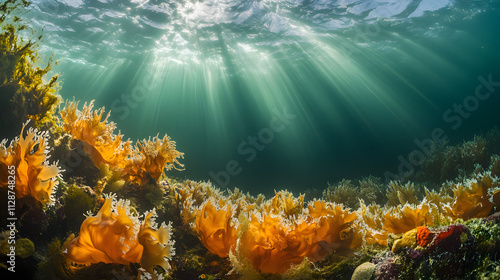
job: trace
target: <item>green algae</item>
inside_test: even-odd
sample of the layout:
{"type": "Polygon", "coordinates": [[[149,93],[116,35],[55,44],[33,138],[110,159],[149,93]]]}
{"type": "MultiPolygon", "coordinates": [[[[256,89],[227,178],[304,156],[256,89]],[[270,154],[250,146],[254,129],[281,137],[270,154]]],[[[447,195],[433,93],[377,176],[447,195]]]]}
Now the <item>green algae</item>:
{"type": "Polygon", "coordinates": [[[15,247],[15,255],[16,255],[22,258],[27,258],[33,255],[34,251],[35,251],[35,247],[33,243],[30,239],[26,238],[20,238],[14,241],[16,242],[11,244],[10,245],[8,237],[9,232],[7,230],[1,234],[0,239],[0,254],[5,255],[9,254],[11,251],[11,247],[15,247]]]}
{"type": "Polygon", "coordinates": [[[0,129],[7,135],[11,136],[15,135],[21,126],[27,119],[31,119],[36,128],[45,128],[49,126],[55,126],[56,119],[54,115],[56,108],[60,101],[60,97],[56,94],[58,76],[46,77],[51,69],[52,59],[48,59],[45,67],[38,66],[42,61],[37,51],[38,45],[42,37],[28,27],[18,15],[24,11],[30,4],[28,1],[9,0],[0,5],[0,24],[1,28],[0,39],[0,110],[1,118],[0,129]],[[21,34],[30,33],[31,40],[26,41],[21,34]]]}
{"type": "Polygon", "coordinates": [[[85,217],[83,214],[93,209],[95,203],[94,199],[90,195],[80,188],[75,185],[70,185],[67,190],[64,206],[64,212],[66,219],[67,226],[70,231],[77,232],[79,229],[82,222],[84,221],[85,217]]]}
{"type": "Polygon", "coordinates": [[[490,244],[491,242],[500,241],[500,223],[498,222],[498,218],[493,221],[489,222],[482,219],[471,219],[463,223],[469,228],[471,233],[480,248],[486,244],[490,244]]]}
{"type": "MultiPolygon", "coordinates": [[[[62,253],[62,245],[60,240],[57,238],[52,242],[50,243],[45,254],[45,258],[38,265],[37,269],[37,273],[38,279],[45,280],[45,279],[50,280],[54,279],[57,280],[69,279],[73,279],[74,274],[71,268],[70,263],[64,256],[62,253]]],[[[71,235],[70,238],[75,236],[71,235]]]]}

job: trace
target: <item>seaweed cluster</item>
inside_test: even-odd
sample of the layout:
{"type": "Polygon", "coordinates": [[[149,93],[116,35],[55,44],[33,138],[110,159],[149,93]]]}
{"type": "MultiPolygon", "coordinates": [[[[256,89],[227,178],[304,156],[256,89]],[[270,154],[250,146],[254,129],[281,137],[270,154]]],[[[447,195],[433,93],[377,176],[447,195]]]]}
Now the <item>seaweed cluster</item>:
{"type": "Polygon", "coordinates": [[[48,132],[40,132],[32,128],[29,129],[26,136],[23,136],[23,131],[28,122],[22,126],[20,136],[10,142],[10,146],[6,146],[7,140],[0,141],[0,187],[8,188],[15,194],[16,198],[22,198],[26,196],[31,196],[35,198],[43,204],[45,204],[53,202],[52,194],[58,183],[56,180],[61,171],[57,163],[49,164],[46,159],[49,151],[48,142],[48,132]]]}
{"type": "Polygon", "coordinates": [[[42,35],[38,35],[25,24],[20,16],[30,3],[26,1],[8,0],[0,4],[0,105],[0,131],[7,136],[13,136],[28,119],[32,120],[35,127],[39,129],[45,128],[56,121],[54,114],[61,98],[56,94],[58,76],[46,77],[51,68],[51,58],[43,68],[37,65],[42,61],[36,50],[42,35]],[[20,34],[24,33],[35,39],[27,40],[20,34]]]}
{"type": "Polygon", "coordinates": [[[133,147],[130,140],[122,141],[123,135],[113,133],[116,127],[113,122],[108,122],[109,112],[103,121],[104,107],[93,112],[93,100],[88,105],[84,104],[82,111],[77,110],[78,102],[72,102],[67,102],[65,107],[60,112],[63,123],[63,129],[75,139],[82,141],[85,150],[90,156],[95,165],[100,167],[107,165],[109,169],[120,173],[120,177],[124,178],[127,182],[134,182],[140,185],[147,183],[152,179],[157,181],[164,172],[172,168],[179,169],[183,166],[177,160],[184,155],[175,149],[175,144],[166,134],[162,139],[157,136],[152,139],[145,139],[139,142],[133,147]]]}
{"type": "MultiPolygon", "coordinates": [[[[305,257],[312,261],[322,260],[331,252],[335,250],[349,250],[358,247],[362,244],[362,235],[359,226],[355,221],[357,215],[339,205],[318,200],[312,202],[304,209],[303,196],[296,198],[291,193],[284,191],[277,192],[273,198],[259,203],[249,203],[242,197],[232,201],[214,190],[215,196],[209,197],[198,206],[193,202],[183,203],[191,206],[181,210],[185,213],[194,213],[193,221],[187,220],[200,238],[202,244],[213,253],[223,257],[229,257],[234,267],[234,272],[241,272],[253,267],[263,273],[283,273],[289,269],[291,264],[297,265],[301,263],[305,257]]],[[[189,189],[195,192],[197,188],[207,188],[206,183],[201,183],[201,187],[196,187],[189,189]]],[[[187,201],[191,201],[191,197],[186,197],[187,201]]],[[[182,185],[176,187],[183,189],[182,185]]]]}
{"type": "Polygon", "coordinates": [[[176,198],[181,208],[181,215],[185,224],[189,224],[200,238],[202,244],[211,252],[221,257],[229,257],[236,271],[244,271],[253,268],[263,273],[283,273],[294,265],[299,265],[306,257],[309,261],[316,262],[322,260],[332,252],[342,253],[346,251],[360,249],[364,246],[377,245],[388,246],[397,252],[399,247],[406,247],[408,236],[417,236],[417,230],[425,226],[439,226],[451,224],[455,221],[487,217],[497,205],[500,194],[500,183],[489,171],[477,174],[475,178],[460,182],[444,184],[443,190],[451,190],[452,195],[439,195],[429,190],[420,203],[415,197],[406,195],[415,191],[412,185],[402,186],[394,182],[389,183],[388,202],[383,206],[373,203],[367,206],[361,199],[359,208],[355,211],[346,210],[343,205],[321,200],[313,200],[306,204],[303,196],[295,197],[289,192],[279,191],[270,200],[252,199],[257,202],[248,202],[245,197],[228,196],[204,181],[197,183],[190,181],[176,186],[178,194],[176,198]],[[398,193],[394,202],[390,199],[394,193],[398,193]],[[407,201],[404,197],[410,197],[412,201],[407,201]],[[392,241],[402,235],[401,240],[392,241]]]}
{"type": "Polygon", "coordinates": [[[130,201],[126,200],[115,201],[114,197],[110,196],[105,201],[99,212],[94,216],[88,216],[81,226],[79,236],[68,243],[63,249],[63,253],[67,259],[79,264],[100,263],[112,263],[128,265],[132,263],[140,263],[142,268],[150,275],[155,275],[154,266],[161,266],[166,272],[170,267],[167,260],[171,258],[174,254],[173,246],[175,242],[170,238],[171,232],[171,225],[166,226],[164,222],[158,229],[154,219],[156,215],[154,210],[144,214],[144,222],[140,222],[138,216],[132,214],[129,207],[130,201]]]}
{"type": "MultiPolygon", "coordinates": [[[[484,279],[498,279],[500,262],[496,255],[500,248],[500,152],[498,148],[500,133],[496,130],[457,146],[440,146],[427,156],[422,167],[404,181],[393,181],[385,184],[377,177],[341,181],[328,187],[314,198],[280,190],[267,200],[261,193],[256,197],[238,190],[221,190],[208,183],[167,177],[164,171],[183,168],[179,160],[184,156],[168,136],[145,139],[134,144],[115,131],[117,125],[109,120],[104,108],[94,110],[92,101],[79,110],[77,101],[68,101],[60,111],[55,110],[60,99],[56,96],[55,76],[47,84],[41,81],[51,67],[37,68],[36,43],[21,41],[19,32],[25,30],[14,12],[29,4],[24,1],[7,1],[0,5],[2,30],[0,37],[2,66],[0,92],[16,119],[18,138],[0,141],[0,191],[2,198],[14,191],[15,208],[8,209],[18,217],[14,231],[2,226],[0,237],[0,272],[7,273],[8,260],[16,258],[16,275],[25,279],[350,279],[441,279],[480,277],[484,279]],[[7,245],[11,235],[15,235],[15,253],[7,245]],[[69,159],[76,150],[79,158],[75,166],[69,159]],[[10,165],[15,167],[16,174],[5,173],[10,165]],[[157,224],[155,219],[171,222],[157,224]],[[55,162],[48,163],[49,154],[55,162]]],[[[3,221],[9,214],[4,206],[0,211],[3,221]]]]}
{"type": "Polygon", "coordinates": [[[432,145],[431,153],[426,154],[420,166],[417,167],[416,170],[407,176],[406,180],[415,182],[424,183],[428,185],[439,185],[443,182],[456,179],[458,177],[466,178],[476,171],[477,167],[485,169],[494,163],[493,159],[490,155],[496,155],[500,153],[500,130],[495,127],[486,133],[474,136],[474,138],[457,145],[447,145],[447,142],[432,145]]]}

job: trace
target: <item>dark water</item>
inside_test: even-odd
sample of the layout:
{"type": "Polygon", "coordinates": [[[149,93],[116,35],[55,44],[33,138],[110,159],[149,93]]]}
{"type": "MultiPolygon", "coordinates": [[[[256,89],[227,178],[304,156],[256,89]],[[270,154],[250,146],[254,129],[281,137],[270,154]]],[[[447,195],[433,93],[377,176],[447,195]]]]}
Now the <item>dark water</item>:
{"type": "Polygon", "coordinates": [[[285,188],[297,192],[314,187],[319,189],[342,178],[358,178],[370,175],[383,177],[386,172],[397,174],[401,159],[408,160],[408,153],[419,148],[416,142],[438,136],[456,144],[499,124],[500,83],[500,1],[443,1],[439,0],[401,1],[270,1],[111,1],[62,0],[58,1],[33,1],[31,16],[33,26],[44,27],[43,53],[60,61],[54,71],[62,75],[61,96],[85,101],[96,100],[96,107],[105,106],[113,112],[111,118],[125,136],[135,140],[167,132],[177,143],[178,150],[185,152],[185,171],[169,174],[197,180],[211,180],[222,187],[237,187],[254,192],[270,193],[274,189],[285,188]]]}

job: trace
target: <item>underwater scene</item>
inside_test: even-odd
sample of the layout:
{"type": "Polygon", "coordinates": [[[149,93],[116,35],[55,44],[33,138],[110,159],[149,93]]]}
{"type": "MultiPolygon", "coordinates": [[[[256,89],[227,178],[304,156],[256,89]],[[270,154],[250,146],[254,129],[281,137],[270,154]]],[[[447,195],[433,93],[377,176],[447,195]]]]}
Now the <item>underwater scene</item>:
{"type": "Polygon", "coordinates": [[[0,279],[97,279],[120,280],[145,279],[271,280],[386,279],[500,279],[500,31],[500,1],[413,0],[0,0],[0,279]]]}

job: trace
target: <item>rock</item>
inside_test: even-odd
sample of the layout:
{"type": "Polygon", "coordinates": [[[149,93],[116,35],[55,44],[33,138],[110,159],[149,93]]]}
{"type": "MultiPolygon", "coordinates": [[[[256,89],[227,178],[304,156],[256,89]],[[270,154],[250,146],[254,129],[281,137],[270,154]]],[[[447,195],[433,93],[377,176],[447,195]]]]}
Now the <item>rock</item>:
{"type": "Polygon", "coordinates": [[[379,262],[376,266],[374,274],[374,279],[377,280],[397,280],[400,272],[398,265],[395,263],[393,258],[386,258],[379,262]]]}

